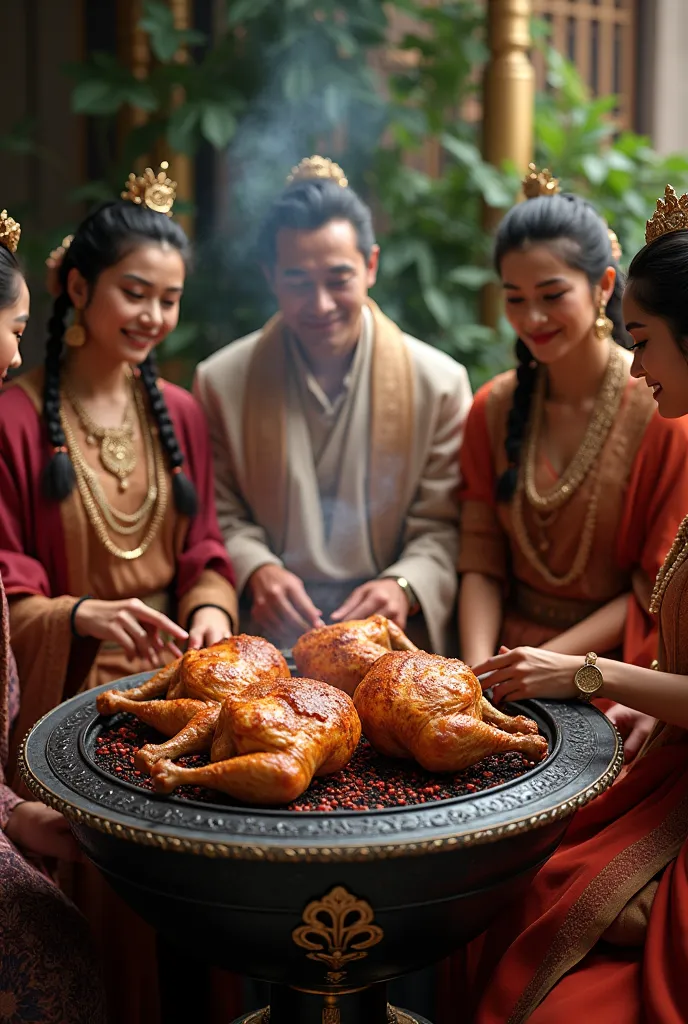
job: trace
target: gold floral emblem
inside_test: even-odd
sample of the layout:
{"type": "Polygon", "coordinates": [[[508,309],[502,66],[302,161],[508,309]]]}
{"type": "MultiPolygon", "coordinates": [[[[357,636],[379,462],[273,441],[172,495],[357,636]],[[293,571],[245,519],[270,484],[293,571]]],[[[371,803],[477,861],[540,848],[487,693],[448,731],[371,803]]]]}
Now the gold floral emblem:
{"type": "Polygon", "coordinates": [[[345,965],[366,957],[368,950],[381,942],[384,936],[383,929],[374,924],[374,913],[369,903],[354,896],[343,887],[338,886],[320,900],[313,901],[307,905],[302,917],[304,923],[293,931],[292,938],[296,945],[308,951],[306,955],[310,959],[324,963],[329,969],[326,976],[328,984],[339,985],[346,975],[345,965]]]}

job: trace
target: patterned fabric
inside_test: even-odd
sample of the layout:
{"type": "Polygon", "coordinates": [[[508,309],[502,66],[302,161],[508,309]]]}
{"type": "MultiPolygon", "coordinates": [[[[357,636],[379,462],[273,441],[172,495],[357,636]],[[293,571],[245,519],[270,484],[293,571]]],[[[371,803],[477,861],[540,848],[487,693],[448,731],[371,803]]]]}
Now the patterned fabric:
{"type": "MultiPolygon", "coordinates": [[[[76,909],[50,881],[26,860],[0,830],[0,1024],[105,1024],[106,1019],[98,966],[93,958],[89,933],[85,922],[76,909]]],[[[0,827],[4,828],[12,811],[21,799],[4,783],[9,731],[19,712],[19,691],[16,668],[9,642],[9,615],[4,589],[0,580],[0,827]]]]}

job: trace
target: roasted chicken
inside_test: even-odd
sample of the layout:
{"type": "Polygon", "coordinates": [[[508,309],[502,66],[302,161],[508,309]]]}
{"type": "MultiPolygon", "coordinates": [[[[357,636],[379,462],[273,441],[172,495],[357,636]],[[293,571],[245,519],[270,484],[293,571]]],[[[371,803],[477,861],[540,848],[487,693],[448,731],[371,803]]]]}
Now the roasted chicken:
{"type": "Polygon", "coordinates": [[[253,804],[281,804],[290,802],[306,790],[314,776],[336,772],[348,763],[360,739],[360,722],[352,701],[348,695],[318,680],[285,678],[269,682],[253,684],[227,697],[222,704],[209,742],[211,763],[206,767],[186,768],[178,766],[168,759],[157,760],[151,771],[156,790],[165,794],[184,784],[205,786],[222,791],[239,800],[253,804]]]}
{"type": "Polygon", "coordinates": [[[350,620],[334,625],[317,628],[306,633],[299,639],[293,649],[293,657],[299,672],[305,676],[320,679],[353,695],[359,683],[380,657],[391,651],[417,651],[416,647],[396,624],[382,615],[373,615],[363,620],[350,620]]]}
{"type": "Polygon", "coordinates": [[[548,751],[547,740],[538,734],[537,724],[527,717],[506,715],[494,708],[483,695],[480,683],[469,667],[459,660],[418,652],[395,652],[386,654],[377,661],[357,688],[354,699],[365,736],[380,753],[395,758],[415,759],[425,769],[435,772],[452,772],[470,766],[489,754],[517,750],[530,759],[540,761],[548,751]]]}
{"type": "MultiPolygon", "coordinates": [[[[273,645],[259,637],[241,634],[221,641],[205,649],[188,651],[179,659],[162,669],[140,686],[126,691],[108,690],[99,695],[96,702],[98,711],[105,716],[120,712],[129,712],[164,735],[174,737],[188,725],[184,742],[188,744],[193,736],[195,746],[185,746],[185,750],[202,750],[207,737],[211,737],[219,714],[221,701],[230,694],[244,690],[248,686],[289,676],[289,669],[283,656],[273,645]],[[166,700],[154,699],[165,694],[166,700]]],[[[175,756],[173,743],[169,751],[159,756],[175,756]]]]}

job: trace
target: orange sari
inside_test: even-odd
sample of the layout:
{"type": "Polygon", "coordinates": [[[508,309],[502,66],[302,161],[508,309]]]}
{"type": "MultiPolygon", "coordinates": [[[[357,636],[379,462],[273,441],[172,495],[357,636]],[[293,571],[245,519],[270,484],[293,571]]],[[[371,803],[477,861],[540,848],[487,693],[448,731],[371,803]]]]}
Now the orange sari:
{"type": "MultiPolygon", "coordinates": [[[[688,1015],[688,732],[660,724],[639,757],[614,787],[575,816],[559,849],[536,876],[527,895],[466,950],[460,982],[463,999],[467,990],[475,1000],[473,1024],[556,1024],[584,1017],[586,1024],[641,1024],[686,1024],[688,1015]]],[[[688,563],[683,564],[669,585],[661,609],[660,668],[673,673],[688,674],[688,641],[682,628],[688,617],[688,563]]]]}
{"type": "MultiPolygon", "coordinates": [[[[495,378],[477,392],[467,423],[461,454],[461,540],[458,573],[478,572],[498,580],[504,587],[504,617],[500,641],[510,647],[521,645],[538,646],[576,624],[618,596],[629,594],[623,646],[624,661],[648,666],[657,655],[657,622],[645,611],[651,585],[672,542],[688,502],[688,423],[684,420],[662,420],[645,382],[628,377],[622,403],[597,464],[603,484],[590,557],[582,576],[566,586],[553,586],[529,563],[515,535],[511,504],[497,504],[494,494],[496,481],[507,467],[504,443],[516,376],[512,370],[495,378]]],[[[555,575],[565,575],[575,559],[594,484],[591,473],[560,511],[548,535],[547,565],[555,575]]],[[[525,527],[531,540],[538,538],[538,526],[528,502],[522,503],[525,527]]],[[[539,453],[538,475],[553,483],[543,453],[539,453]]]]}

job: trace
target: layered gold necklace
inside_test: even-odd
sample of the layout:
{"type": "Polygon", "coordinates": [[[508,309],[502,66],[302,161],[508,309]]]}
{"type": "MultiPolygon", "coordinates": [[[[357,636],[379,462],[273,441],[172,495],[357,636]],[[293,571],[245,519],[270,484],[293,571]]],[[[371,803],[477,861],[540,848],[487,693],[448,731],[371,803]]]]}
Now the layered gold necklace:
{"type": "Polygon", "coordinates": [[[626,369],[622,351],[612,342],[607,367],[585,435],[574,457],[554,485],[545,492],[538,491],[536,484],[537,451],[544,419],[546,384],[546,372],[541,368],[536,385],[525,448],[518,484],[512,505],[513,526],[517,541],[530,564],[553,587],[566,587],[582,576],[590,558],[598,512],[601,484],[599,473],[599,459],[619,409],[625,388],[626,369]],[[554,523],[560,510],[573,496],[583,483],[594,472],[593,488],[586,514],[576,555],[569,571],[562,575],[553,573],[542,558],[550,547],[545,533],[554,523]],[[540,531],[539,552],[529,537],[524,517],[523,505],[524,499],[528,501],[540,531]]]}
{"type": "Polygon", "coordinates": [[[651,598],[649,608],[651,614],[658,614],[661,606],[662,600],[672,578],[688,556],[688,516],[686,516],[680,524],[676,537],[658,573],[651,598]]]}
{"type": "MultiPolygon", "coordinates": [[[[131,560],[139,558],[148,550],[162,523],[167,508],[168,490],[164,459],[159,443],[149,424],[144,401],[137,383],[132,381],[132,395],[144,443],[148,482],[147,491],[142,505],[132,513],[123,512],[109,502],[96,472],[87,462],[80,448],[69,420],[61,408],[61,421],[81,498],[88,518],[99,540],[110,554],[120,559],[131,560]],[[127,550],[114,543],[108,533],[108,527],[113,533],[125,536],[135,534],[143,529],[147,518],[150,522],[143,538],[136,548],[127,550]]],[[[68,389],[63,387],[63,392],[73,406],[88,437],[103,438],[105,430],[113,430],[85,422],[74,405],[73,396],[68,389]],[[90,426],[95,427],[98,433],[91,431],[90,426]]],[[[120,479],[120,490],[122,479],[120,472],[107,466],[103,458],[103,440],[101,440],[101,461],[106,469],[120,479]]],[[[131,443],[133,449],[135,413],[131,412],[131,443]]],[[[114,443],[108,449],[108,453],[116,449],[114,443]]],[[[136,454],[134,449],[133,455],[135,466],[136,454]]]]}
{"type": "Polygon", "coordinates": [[[86,443],[92,447],[100,443],[100,459],[103,467],[119,479],[119,488],[122,492],[128,488],[128,478],[134,470],[137,463],[137,456],[134,441],[134,389],[133,378],[129,378],[131,392],[120,427],[104,427],[96,424],[82,404],[67,381],[63,385],[63,390],[74,410],[86,435],[86,443]]]}

